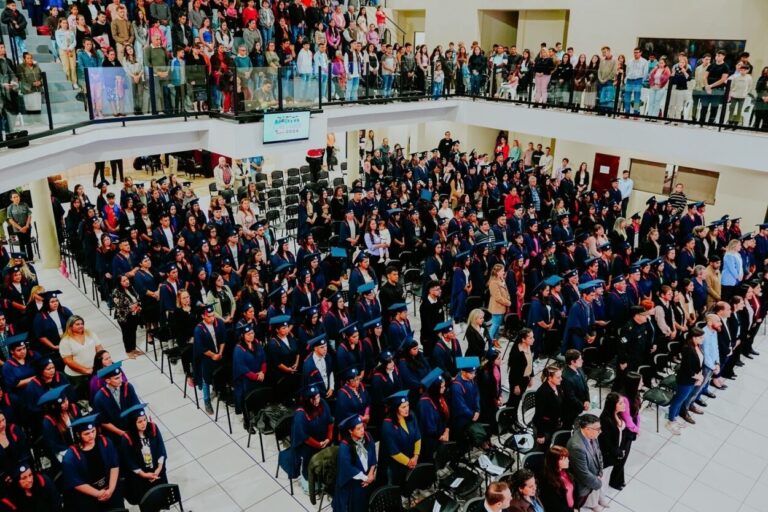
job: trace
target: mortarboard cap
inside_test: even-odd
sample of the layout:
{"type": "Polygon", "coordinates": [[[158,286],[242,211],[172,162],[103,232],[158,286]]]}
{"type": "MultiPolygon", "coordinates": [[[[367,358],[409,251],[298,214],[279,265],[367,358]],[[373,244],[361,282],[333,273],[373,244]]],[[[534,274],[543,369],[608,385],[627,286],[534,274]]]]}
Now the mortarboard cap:
{"type": "Polygon", "coordinates": [[[11,252],[10,254],[12,258],[17,259],[26,259],[26,254],[22,252],[11,252]]]}
{"type": "Polygon", "coordinates": [[[350,323],[341,329],[339,331],[340,334],[344,334],[345,336],[349,337],[359,332],[358,326],[358,322],[350,322],[350,323]]]}
{"type": "Polygon", "coordinates": [[[305,307],[300,310],[301,313],[305,315],[306,318],[310,318],[316,314],[318,314],[319,310],[317,306],[308,306],[310,307],[305,307]]]}
{"type": "Polygon", "coordinates": [[[122,373],[121,367],[123,362],[119,361],[109,366],[103,368],[97,372],[97,376],[102,379],[118,376],[122,373]]]}
{"type": "Polygon", "coordinates": [[[286,272],[293,270],[295,267],[294,263],[284,262],[276,267],[274,270],[275,273],[286,272]]]}
{"type": "Polygon", "coordinates": [[[595,284],[591,281],[580,284],[579,287],[578,285],[579,291],[583,294],[587,294],[592,293],[594,292],[596,288],[595,284]]]}
{"type": "Polygon", "coordinates": [[[596,247],[600,251],[602,251],[611,250],[612,248],[610,243],[609,242],[605,242],[596,247]]]}
{"type": "Polygon", "coordinates": [[[413,348],[418,346],[418,342],[412,337],[407,337],[402,343],[399,350],[404,351],[409,350],[413,348]]]}
{"type": "Polygon", "coordinates": [[[625,280],[625,276],[620,274],[621,275],[614,276],[612,279],[612,283],[614,284],[622,282],[626,281],[625,280]]]}
{"type": "Polygon", "coordinates": [[[307,345],[309,348],[313,348],[326,345],[327,343],[326,335],[325,334],[321,334],[321,335],[311,339],[307,341],[307,345]]]}
{"type": "Polygon", "coordinates": [[[102,188],[102,187],[110,185],[109,184],[109,182],[105,180],[103,180],[99,182],[96,187],[98,188],[102,188]]]}
{"type": "Polygon", "coordinates": [[[437,381],[441,381],[442,379],[443,370],[440,368],[436,368],[432,370],[432,371],[422,378],[420,382],[423,387],[428,388],[437,381]]]}
{"type": "Polygon", "coordinates": [[[253,331],[253,326],[250,322],[241,325],[237,328],[238,332],[239,335],[242,336],[247,333],[253,331]]]}
{"type": "Polygon", "coordinates": [[[391,406],[397,407],[404,403],[408,402],[408,390],[401,390],[387,397],[387,403],[391,406]]]}
{"type": "Polygon", "coordinates": [[[381,317],[377,317],[363,324],[363,329],[366,330],[382,326],[382,319],[381,317]]]}
{"type": "Polygon", "coordinates": [[[339,424],[339,429],[343,431],[347,431],[351,430],[356,427],[363,422],[362,418],[356,414],[343,419],[339,424]]]}
{"type": "Polygon", "coordinates": [[[304,387],[302,391],[302,395],[306,398],[311,398],[319,394],[320,394],[320,388],[316,385],[313,385],[315,384],[304,387]]]}
{"type": "Polygon", "coordinates": [[[357,292],[360,294],[364,294],[373,291],[375,287],[375,283],[372,281],[361,285],[357,288],[357,292]]]}
{"type": "Polygon", "coordinates": [[[437,324],[434,328],[434,331],[443,334],[454,331],[453,330],[453,322],[449,320],[437,324]]]}
{"type": "Polygon", "coordinates": [[[457,357],[456,360],[456,368],[463,371],[472,372],[476,371],[480,365],[480,361],[478,357],[457,357]]]}
{"type": "Polygon", "coordinates": [[[9,350],[13,350],[25,344],[29,333],[25,333],[21,333],[7,338],[3,341],[3,345],[7,347],[9,350]]]}
{"type": "Polygon", "coordinates": [[[578,271],[576,269],[572,269],[563,273],[562,276],[564,279],[568,279],[572,277],[574,277],[578,275],[578,271]]]}
{"type": "Polygon", "coordinates": [[[341,374],[342,380],[346,382],[359,376],[360,372],[357,368],[353,366],[348,368],[341,372],[341,374]]]}
{"type": "Polygon", "coordinates": [[[50,300],[48,299],[58,298],[61,293],[63,293],[59,290],[50,290],[43,293],[42,296],[44,300],[50,300]]]}
{"type": "Polygon", "coordinates": [[[273,290],[268,294],[268,298],[272,299],[278,297],[280,297],[284,292],[285,294],[285,290],[281,285],[273,290]]]}
{"type": "Polygon", "coordinates": [[[407,311],[407,305],[404,303],[396,303],[389,306],[388,311],[392,312],[393,313],[397,313],[405,311],[407,311]]]}
{"type": "Polygon", "coordinates": [[[95,429],[97,425],[97,421],[99,414],[97,413],[91,415],[79,418],[71,422],[70,426],[73,431],[77,433],[89,430],[95,429]]]}
{"type": "Polygon", "coordinates": [[[61,403],[65,398],[64,393],[70,385],[66,384],[61,386],[55,387],[45,392],[38,400],[37,405],[41,406],[48,403],[56,402],[61,403]]]}
{"type": "Polygon", "coordinates": [[[343,248],[337,247],[331,247],[330,250],[330,256],[334,258],[339,258],[346,259],[347,255],[347,251],[343,248]]]}
{"type": "Polygon", "coordinates": [[[280,327],[284,327],[290,325],[291,319],[290,315],[281,315],[273,317],[269,320],[269,325],[276,328],[280,327]]]}
{"type": "Polygon", "coordinates": [[[560,276],[556,275],[552,275],[543,280],[543,283],[547,285],[548,286],[553,287],[558,285],[561,283],[562,279],[560,276]]]}
{"type": "Polygon", "coordinates": [[[148,404],[144,403],[138,403],[128,408],[120,413],[120,418],[127,419],[133,421],[137,419],[142,416],[146,416],[146,408],[148,404]]]}
{"type": "Polygon", "coordinates": [[[158,179],[157,179],[156,183],[160,185],[164,184],[166,182],[167,178],[166,176],[163,176],[158,179]]]}

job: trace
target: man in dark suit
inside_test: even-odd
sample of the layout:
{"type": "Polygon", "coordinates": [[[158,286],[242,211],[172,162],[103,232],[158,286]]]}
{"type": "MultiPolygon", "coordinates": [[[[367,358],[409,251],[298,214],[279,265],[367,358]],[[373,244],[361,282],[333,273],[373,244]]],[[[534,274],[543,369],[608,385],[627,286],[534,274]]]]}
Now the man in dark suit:
{"type": "Polygon", "coordinates": [[[174,247],[174,242],[175,232],[170,223],[170,218],[168,212],[163,212],[160,217],[159,222],[159,226],[153,230],[152,239],[160,244],[164,253],[169,253],[174,247]]]}
{"type": "Polygon", "coordinates": [[[563,372],[563,380],[562,384],[564,393],[563,408],[563,426],[567,429],[571,427],[577,416],[590,409],[590,398],[587,378],[582,369],[583,363],[583,359],[581,353],[575,349],[570,349],[566,351],[565,357],[566,367],[563,372]]]}
{"type": "Polygon", "coordinates": [[[385,283],[381,285],[379,292],[379,299],[382,313],[387,323],[392,317],[388,309],[394,304],[406,302],[403,294],[402,289],[399,285],[399,271],[397,267],[393,266],[388,266],[385,270],[385,275],[386,279],[385,283]]]}
{"type": "Polygon", "coordinates": [[[435,326],[445,321],[445,314],[443,301],[441,299],[442,290],[439,281],[430,281],[427,285],[427,298],[421,302],[419,309],[419,315],[421,322],[420,340],[426,357],[431,357],[432,350],[438,339],[435,330],[435,326]]]}
{"type": "MultiPolygon", "coordinates": [[[[574,497],[576,509],[580,509],[587,500],[591,493],[595,491],[599,492],[602,486],[603,458],[597,440],[601,430],[600,419],[596,416],[589,413],[579,416],[574,434],[570,438],[566,446],[570,456],[570,469],[575,485],[574,497]]],[[[600,496],[599,504],[604,507],[607,501],[600,496]]]]}

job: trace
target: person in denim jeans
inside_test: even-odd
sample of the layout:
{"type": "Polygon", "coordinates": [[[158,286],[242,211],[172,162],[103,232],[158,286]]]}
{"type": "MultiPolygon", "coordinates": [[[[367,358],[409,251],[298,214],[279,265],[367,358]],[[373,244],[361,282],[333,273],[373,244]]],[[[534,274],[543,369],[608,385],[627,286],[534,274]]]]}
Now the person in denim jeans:
{"type": "Polygon", "coordinates": [[[626,114],[630,114],[630,108],[634,105],[633,114],[639,115],[639,107],[641,100],[641,93],[644,81],[648,74],[648,61],[642,57],[642,50],[636,47],[633,52],[634,58],[627,62],[624,97],[624,110],[626,114]]]}
{"type": "Polygon", "coordinates": [[[702,371],[703,377],[702,381],[696,388],[682,408],[698,414],[702,412],[696,405],[705,406],[706,402],[702,401],[704,396],[714,398],[715,394],[709,390],[710,381],[715,371],[719,371],[718,331],[722,328],[720,317],[715,314],[708,314],[706,317],[706,325],[703,327],[704,337],[701,347],[703,355],[702,371]]]}
{"type": "Polygon", "coordinates": [[[274,32],[274,25],[275,19],[274,14],[270,6],[269,0],[263,0],[261,4],[262,8],[259,11],[259,27],[261,31],[262,39],[265,48],[273,38],[274,32]]]}
{"type": "Polygon", "coordinates": [[[393,54],[392,44],[386,44],[384,51],[384,55],[381,57],[382,83],[383,92],[382,93],[383,97],[388,98],[392,96],[392,89],[394,82],[397,64],[397,61],[393,54]]]}
{"type": "Polygon", "coordinates": [[[471,94],[476,96],[480,94],[480,89],[482,84],[483,76],[485,73],[487,66],[485,57],[481,54],[481,50],[479,46],[475,46],[472,51],[472,54],[469,60],[468,66],[470,74],[470,86],[471,94]]]}
{"type": "Polygon", "coordinates": [[[345,99],[348,101],[356,101],[358,97],[358,90],[360,79],[360,75],[362,70],[363,60],[360,50],[361,46],[359,42],[354,42],[352,45],[351,51],[344,55],[344,63],[347,76],[345,99]]]}
{"type": "Polygon", "coordinates": [[[505,315],[509,308],[512,304],[509,292],[506,285],[506,273],[502,264],[495,264],[492,268],[490,274],[490,278],[488,282],[488,288],[490,295],[488,309],[491,314],[491,325],[489,334],[492,340],[496,340],[505,315]]]}
{"type": "Polygon", "coordinates": [[[695,423],[687,410],[682,410],[684,405],[698,386],[704,382],[702,364],[704,357],[701,347],[704,339],[704,331],[697,327],[693,327],[690,332],[686,344],[681,353],[681,363],[676,376],[677,390],[669,405],[668,421],[665,426],[673,435],[680,435],[680,428],[683,424],[678,417],[690,423],[695,423]]]}

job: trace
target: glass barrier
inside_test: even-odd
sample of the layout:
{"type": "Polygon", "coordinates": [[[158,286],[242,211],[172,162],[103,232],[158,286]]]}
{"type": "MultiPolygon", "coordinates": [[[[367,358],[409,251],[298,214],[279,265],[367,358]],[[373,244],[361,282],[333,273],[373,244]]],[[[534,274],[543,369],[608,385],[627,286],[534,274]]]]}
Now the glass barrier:
{"type": "Polygon", "coordinates": [[[143,100],[141,92],[135,90],[124,68],[119,63],[115,67],[96,67],[86,68],[88,97],[88,107],[92,119],[101,119],[105,117],[119,117],[136,113],[136,105],[140,105],[143,100]]]}
{"type": "Polygon", "coordinates": [[[238,111],[247,112],[262,112],[279,109],[279,86],[278,82],[279,70],[272,67],[253,67],[251,68],[237,68],[238,88],[242,99],[238,104],[238,111]]]}

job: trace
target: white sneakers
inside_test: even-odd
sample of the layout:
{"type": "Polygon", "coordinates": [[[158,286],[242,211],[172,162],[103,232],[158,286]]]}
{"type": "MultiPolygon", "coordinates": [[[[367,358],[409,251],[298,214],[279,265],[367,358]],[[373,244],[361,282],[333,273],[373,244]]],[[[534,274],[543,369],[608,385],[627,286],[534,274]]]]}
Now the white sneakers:
{"type": "Polygon", "coordinates": [[[665,424],[666,429],[672,433],[674,435],[680,435],[680,424],[675,421],[667,421],[665,424]]]}

